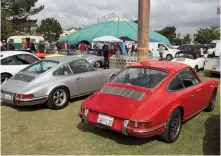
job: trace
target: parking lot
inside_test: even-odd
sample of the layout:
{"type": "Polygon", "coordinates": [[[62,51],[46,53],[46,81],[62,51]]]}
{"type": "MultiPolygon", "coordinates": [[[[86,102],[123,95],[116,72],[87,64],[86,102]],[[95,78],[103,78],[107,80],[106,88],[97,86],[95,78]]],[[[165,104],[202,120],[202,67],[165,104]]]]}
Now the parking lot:
{"type": "MultiPolygon", "coordinates": [[[[211,154],[218,153],[220,144],[219,145],[220,109],[220,97],[218,96],[215,109],[212,113],[203,112],[198,115],[184,124],[179,138],[174,144],[168,144],[158,141],[157,138],[141,139],[125,136],[121,134],[87,125],[82,124],[78,114],[82,102],[86,97],[75,99],[73,99],[70,105],[64,109],[56,111],[51,110],[43,105],[28,107],[13,107],[8,105],[2,104],[1,130],[2,152],[3,155],[12,155],[16,154],[23,155],[32,155],[36,154],[41,155],[46,154],[50,155],[61,154],[69,154],[67,155],[78,154],[86,155],[93,154],[153,154],[168,154],[166,155],[179,154],[192,155],[211,154]]],[[[203,72],[199,72],[200,77],[203,79],[209,79],[203,76],[203,72]]]]}

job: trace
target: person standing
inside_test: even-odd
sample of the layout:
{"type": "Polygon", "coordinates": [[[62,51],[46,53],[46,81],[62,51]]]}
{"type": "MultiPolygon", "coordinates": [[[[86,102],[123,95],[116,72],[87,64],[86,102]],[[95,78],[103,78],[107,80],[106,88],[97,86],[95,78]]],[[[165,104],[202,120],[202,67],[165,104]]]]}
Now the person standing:
{"type": "Polygon", "coordinates": [[[35,43],[33,42],[31,42],[31,53],[35,53],[36,51],[35,43]]]}
{"type": "Polygon", "coordinates": [[[158,51],[159,49],[160,61],[164,60],[163,59],[164,47],[162,43],[161,46],[160,44],[158,51]]]}
{"type": "Polygon", "coordinates": [[[8,50],[15,50],[15,48],[13,42],[9,41],[8,48],[8,50]]]}
{"type": "Polygon", "coordinates": [[[126,55],[127,54],[126,50],[126,46],[124,40],[121,44],[120,48],[121,46],[121,49],[122,55],[126,55]]]}
{"type": "Polygon", "coordinates": [[[109,69],[109,63],[108,50],[108,48],[109,50],[108,45],[104,44],[102,48],[103,50],[104,64],[104,69],[109,69]]]}

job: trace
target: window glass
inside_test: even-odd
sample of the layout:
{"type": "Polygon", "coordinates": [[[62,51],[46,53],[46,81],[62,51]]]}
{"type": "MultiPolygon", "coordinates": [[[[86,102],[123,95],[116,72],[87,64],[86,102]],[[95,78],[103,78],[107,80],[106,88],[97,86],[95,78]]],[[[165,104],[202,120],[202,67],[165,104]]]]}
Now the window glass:
{"type": "Polygon", "coordinates": [[[175,91],[180,90],[184,88],[182,82],[177,74],[170,82],[167,89],[170,91],[175,91]]]}
{"type": "Polygon", "coordinates": [[[77,60],[69,64],[70,67],[74,74],[78,74],[82,73],[89,72],[88,68],[87,67],[83,60],[77,60]]]}
{"type": "Polygon", "coordinates": [[[24,72],[28,72],[40,74],[45,72],[52,68],[56,67],[59,63],[60,62],[49,60],[42,60],[22,70],[24,72]]]}
{"type": "Polygon", "coordinates": [[[167,78],[168,73],[164,71],[153,69],[147,68],[133,67],[129,67],[131,68],[127,68],[122,71],[111,80],[111,82],[126,84],[131,85],[143,87],[148,88],[153,88],[161,82],[166,76],[167,78]]]}
{"type": "Polygon", "coordinates": [[[55,76],[70,75],[72,74],[68,66],[69,65],[65,65],[57,69],[54,73],[55,76]]]}
{"type": "Polygon", "coordinates": [[[27,54],[20,54],[22,55],[17,55],[15,56],[18,62],[20,62],[22,64],[31,64],[39,60],[35,57],[31,55],[27,54]]]}
{"type": "Polygon", "coordinates": [[[192,54],[188,53],[177,53],[175,56],[175,58],[185,58],[194,59],[194,56],[192,54]]]}
{"type": "Polygon", "coordinates": [[[189,68],[187,69],[185,69],[179,73],[179,75],[186,89],[187,88],[195,85],[196,83],[192,74],[189,68]]]}
{"type": "Polygon", "coordinates": [[[95,71],[95,70],[90,63],[85,60],[83,60],[85,63],[87,67],[90,71],[95,71]]]}
{"type": "Polygon", "coordinates": [[[13,56],[11,56],[6,58],[5,58],[1,60],[1,65],[19,65],[18,61],[17,63],[13,56]]]}

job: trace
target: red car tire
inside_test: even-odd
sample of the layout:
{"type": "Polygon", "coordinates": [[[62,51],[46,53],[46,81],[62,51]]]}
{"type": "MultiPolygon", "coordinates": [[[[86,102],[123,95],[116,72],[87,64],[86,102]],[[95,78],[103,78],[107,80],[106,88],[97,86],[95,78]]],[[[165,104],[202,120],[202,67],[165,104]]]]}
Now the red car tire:
{"type": "Polygon", "coordinates": [[[178,138],[181,130],[182,124],[182,120],[183,114],[179,108],[178,108],[174,110],[167,121],[166,127],[163,133],[159,135],[160,140],[167,143],[171,143],[175,142],[178,138]]]}

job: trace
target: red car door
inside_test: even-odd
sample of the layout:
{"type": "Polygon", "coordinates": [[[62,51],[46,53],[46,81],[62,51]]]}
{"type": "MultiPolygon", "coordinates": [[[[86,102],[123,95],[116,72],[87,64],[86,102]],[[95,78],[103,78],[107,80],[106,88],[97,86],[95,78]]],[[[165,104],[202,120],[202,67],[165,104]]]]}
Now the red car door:
{"type": "Polygon", "coordinates": [[[180,78],[184,86],[184,94],[182,98],[183,101],[182,101],[186,108],[186,117],[189,117],[197,113],[203,109],[205,107],[206,103],[205,96],[203,96],[205,91],[205,89],[203,86],[195,76],[190,68],[187,68],[185,69],[179,73],[180,78]]]}

